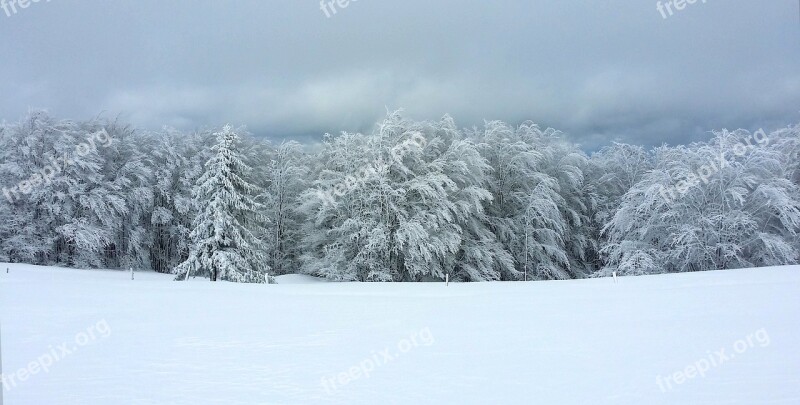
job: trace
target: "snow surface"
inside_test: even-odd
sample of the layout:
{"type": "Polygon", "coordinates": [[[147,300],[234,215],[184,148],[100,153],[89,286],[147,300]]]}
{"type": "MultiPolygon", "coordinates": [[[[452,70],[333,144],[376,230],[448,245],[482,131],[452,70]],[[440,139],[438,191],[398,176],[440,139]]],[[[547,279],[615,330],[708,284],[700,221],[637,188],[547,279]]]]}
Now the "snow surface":
{"type": "Polygon", "coordinates": [[[132,282],[128,272],[78,270],[0,264],[0,303],[3,373],[13,374],[65,343],[73,352],[3,392],[4,404],[168,404],[345,403],[536,403],[559,404],[761,403],[800,404],[800,266],[625,278],[552,282],[449,284],[437,283],[400,284],[326,283],[304,276],[284,276],[277,285],[248,285],[196,280],[186,283],[173,282],[171,276],[138,272],[132,282]],[[710,357],[724,347],[730,360],[662,391],[657,381],[710,357]],[[351,370],[357,378],[345,384],[335,383],[338,374],[351,370]],[[75,344],[91,330],[96,337],[83,346],[75,344]],[[367,379],[356,371],[368,369],[370,362],[376,365],[367,379]],[[747,340],[751,343],[740,354],[734,350],[747,340]],[[393,360],[385,360],[381,354],[387,347],[393,360]]]}

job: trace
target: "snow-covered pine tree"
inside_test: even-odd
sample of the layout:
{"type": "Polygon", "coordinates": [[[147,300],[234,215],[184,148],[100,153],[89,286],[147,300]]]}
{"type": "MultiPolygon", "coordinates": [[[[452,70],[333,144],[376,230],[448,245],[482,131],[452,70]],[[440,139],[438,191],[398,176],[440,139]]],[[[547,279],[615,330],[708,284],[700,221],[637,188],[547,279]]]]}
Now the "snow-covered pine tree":
{"type": "Polygon", "coordinates": [[[258,188],[247,181],[247,175],[251,169],[242,159],[237,149],[241,139],[235,129],[228,125],[216,134],[218,143],[211,148],[215,155],[206,163],[206,171],[199,179],[193,192],[193,196],[200,209],[194,223],[194,228],[190,235],[192,242],[188,259],[173,270],[178,280],[190,276],[207,276],[212,281],[222,280],[235,282],[264,283],[266,274],[269,270],[266,253],[261,243],[254,235],[254,231],[262,225],[262,218],[259,212],[264,208],[254,200],[253,196],[259,192],[258,188]]]}

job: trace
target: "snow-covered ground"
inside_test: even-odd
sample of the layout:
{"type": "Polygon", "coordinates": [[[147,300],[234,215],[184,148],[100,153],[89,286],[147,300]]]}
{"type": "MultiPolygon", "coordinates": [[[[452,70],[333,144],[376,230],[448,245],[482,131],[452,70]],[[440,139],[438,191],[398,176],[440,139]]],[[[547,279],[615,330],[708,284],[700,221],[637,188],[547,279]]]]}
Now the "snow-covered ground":
{"type": "Polygon", "coordinates": [[[168,276],[138,272],[133,282],[127,272],[74,270],[18,265],[2,265],[0,275],[0,320],[2,324],[2,369],[5,374],[3,404],[123,404],[422,403],[627,404],[693,403],[800,404],[800,266],[631,278],[554,282],[459,284],[392,284],[326,283],[303,276],[279,277],[280,285],[242,285],[201,281],[177,283],[168,276]]]}

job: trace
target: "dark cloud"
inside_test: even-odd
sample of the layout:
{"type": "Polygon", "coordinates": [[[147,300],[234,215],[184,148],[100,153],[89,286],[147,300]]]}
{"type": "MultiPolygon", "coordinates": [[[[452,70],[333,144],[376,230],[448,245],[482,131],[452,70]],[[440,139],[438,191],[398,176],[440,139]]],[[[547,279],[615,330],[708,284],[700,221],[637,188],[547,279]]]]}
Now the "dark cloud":
{"type": "Polygon", "coordinates": [[[800,121],[800,29],[797,0],[711,0],[698,2],[664,20],[653,1],[593,1],[589,2],[410,0],[399,2],[359,0],[327,19],[316,0],[237,1],[163,0],[43,0],[9,17],[0,9],[0,117],[13,121],[30,108],[45,108],[58,116],[80,119],[105,111],[108,116],[120,115],[138,126],[156,129],[166,125],[187,129],[230,123],[247,125],[252,132],[276,138],[313,138],[325,132],[369,130],[388,109],[402,108],[414,119],[435,119],[448,112],[463,126],[481,125],[485,118],[517,122],[528,119],[560,129],[589,149],[617,140],[653,145],[703,139],[712,128],[776,128],[800,121]]]}

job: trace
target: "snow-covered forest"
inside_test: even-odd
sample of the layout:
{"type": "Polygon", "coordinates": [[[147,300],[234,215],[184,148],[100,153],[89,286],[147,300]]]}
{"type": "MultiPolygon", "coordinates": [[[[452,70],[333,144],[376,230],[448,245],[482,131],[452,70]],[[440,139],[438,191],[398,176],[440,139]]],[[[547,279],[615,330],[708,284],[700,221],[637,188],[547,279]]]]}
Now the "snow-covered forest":
{"type": "Polygon", "coordinates": [[[339,281],[423,281],[448,279],[462,281],[573,279],[617,274],[636,275],[796,264],[800,249],[800,125],[771,132],[715,131],[707,142],[653,148],[615,143],[589,155],[556,130],[526,122],[516,126],[490,120],[481,128],[461,129],[449,115],[438,121],[417,122],[392,112],[368,134],[350,133],[323,136],[321,145],[305,145],[292,141],[274,144],[230,126],[190,134],[167,128],[159,132],[142,131],[114,120],[70,121],[55,118],[44,112],[32,112],[17,123],[0,125],[0,183],[4,195],[0,207],[0,261],[85,268],[135,268],[175,274],[176,279],[202,277],[241,282],[266,282],[276,275],[302,273],[339,281]]]}

